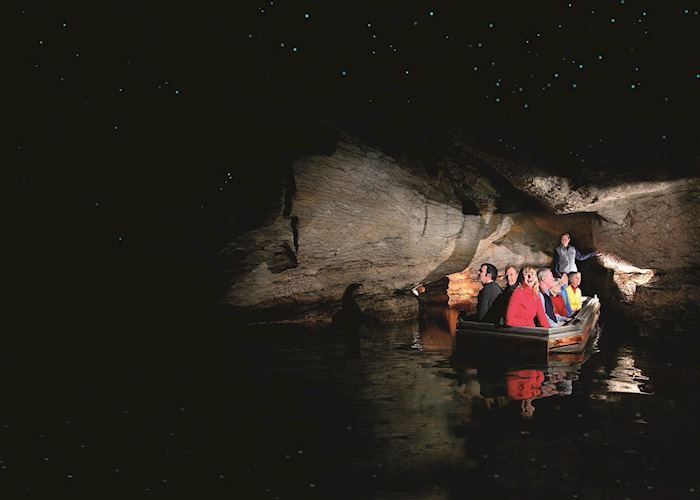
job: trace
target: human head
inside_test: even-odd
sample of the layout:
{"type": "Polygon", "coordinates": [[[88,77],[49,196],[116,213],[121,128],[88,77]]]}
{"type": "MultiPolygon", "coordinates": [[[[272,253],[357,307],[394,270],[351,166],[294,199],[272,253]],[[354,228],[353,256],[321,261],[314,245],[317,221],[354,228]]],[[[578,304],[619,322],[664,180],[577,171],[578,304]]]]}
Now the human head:
{"type": "Polygon", "coordinates": [[[579,287],[581,282],[581,273],[579,272],[570,272],[569,275],[569,280],[572,286],[577,287],[579,287]]]}
{"type": "Polygon", "coordinates": [[[563,233],[561,236],[560,241],[562,246],[567,247],[568,247],[570,240],[571,239],[569,233],[563,233]]]}
{"type": "Polygon", "coordinates": [[[518,279],[518,273],[514,265],[508,265],[505,270],[505,274],[506,284],[510,286],[516,284],[518,279]]]}
{"type": "Polygon", "coordinates": [[[555,280],[554,283],[554,285],[550,288],[550,292],[552,296],[556,296],[560,293],[561,289],[561,286],[559,282],[555,280]]]}
{"type": "Polygon", "coordinates": [[[480,266],[480,270],[478,275],[478,279],[482,284],[486,284],[492,282],[496,278],[497,274],[497,268],[493,265],[489,263],[484,263],[480,266]]]}
{"type": "Polygon", "coordinates": [[[541,268],[537,273],[537,277],[539,281],[540,288],[547,290],[551,289],[555,284],[553,276],[551,269],[547,268],[541,268]]]}
{"type": "Polygon", "coordinates": [[[537,284],[537,269],[533,266],[526,266],[521,269],[519,279],[519,283],[528,287],[535,287],[537,284]]]}
{"type": "Polygon", "coordinates": [[[560,278],[560,282],[562,286],[562,287],[566,287],[568,285],[569,281],[569,279],[568,274],[565,273],[564,272],[560,278]]]}

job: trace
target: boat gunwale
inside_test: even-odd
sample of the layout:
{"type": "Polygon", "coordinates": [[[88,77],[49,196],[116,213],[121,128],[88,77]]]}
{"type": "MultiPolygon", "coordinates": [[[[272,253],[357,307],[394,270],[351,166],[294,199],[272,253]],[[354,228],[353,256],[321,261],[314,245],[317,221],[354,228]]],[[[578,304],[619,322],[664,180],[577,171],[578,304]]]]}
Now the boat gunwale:
{"type": "Polygon", "coordinates": [[[528,338],[534,340],[547,341],[551,339],[559,339],[564,338],[581,333],[592,320],[595,321],[598,312],[600,308],[600,302],[596,295],[592,297],[587,297],[582,308],[574,318],[570,324],[551,328],[535,327],[511,327],[497,326],[492,323],[486,323],[474,321],[467,321],[459,320],[457,326],[457,332],[461,334],[477,334],[481,333],[486,334],[493,334],[504,337],[528,338]]]}

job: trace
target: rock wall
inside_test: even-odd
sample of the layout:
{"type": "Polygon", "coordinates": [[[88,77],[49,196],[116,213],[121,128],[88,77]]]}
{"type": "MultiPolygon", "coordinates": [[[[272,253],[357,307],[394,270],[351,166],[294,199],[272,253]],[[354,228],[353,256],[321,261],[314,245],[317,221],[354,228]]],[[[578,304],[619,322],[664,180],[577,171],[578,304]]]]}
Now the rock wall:
{"type": "Polygon", "coordinates": [[[354,282],[362,285],[355,297],[361,309],[380,320],[391,321],[416,317],[418,305],[412,290],[419,285],[446,287],[453,307],[472,309],[479,286],[473,279],[481,262],[493,262],[502,272],[507,264],[550,265],[552,251],[562,231],[571,232],[579,249],[599,249],[606,255],[595,263],[601,273],[589,283],[624,310],[646,320],[661,317],[659,307],[680,314],[673,327],[680,329],[697,307],[688,297],[697,295],[698,179],[633,182],[633,178],[607,179],[596,185],[546,173],[536,166],[496,158],[459,140],[430,165],[415,158],[398,160],[350,136],[342,135],[333,153],[307,156],[295,162],[279,214],[269,223],[234,240],[221,254],[228,268],[231,284],[224,301],[250,322],[328,322],[339,307],[343,292],[354,282]]]}
{"type": "Polygon", "coordinates": [[[478,215],[465,214],[460,200],[455,191],[455,179],[444,174],[432,175],[424,168],[400,166],[394,159],[347,137],[330,156],[311,156],[294,163],[294,190],[290,208],[272,223],[238,238],[222,254],[232,267],[230,288],[225,301],[255,321],[282,321],[328,322],[337,308],[342,294],[351,283],[361,283],[363,287],[356,297],[363,309],[385,321],[414,316],[417,312],[417,303],[410,291],[417,284],[434,280],[461,269],[476,255],[483,253],[491,243],[507,234],[512,222],[510,217],[487,210],[478,215]]]}

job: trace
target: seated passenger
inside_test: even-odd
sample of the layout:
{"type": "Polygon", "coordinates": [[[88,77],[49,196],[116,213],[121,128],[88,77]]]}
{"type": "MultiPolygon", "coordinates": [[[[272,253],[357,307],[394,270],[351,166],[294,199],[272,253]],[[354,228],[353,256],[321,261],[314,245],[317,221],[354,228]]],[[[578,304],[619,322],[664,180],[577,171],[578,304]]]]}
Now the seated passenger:
{"type": "Polygon", "coordinates": [[[531,266],[526,266],[521,271],[518,287],[514,290],[507,307],[505,322],[507,326],[535,327],[535,317],[540,327],[549,327],[549,321],[541,302],[539,295],[537,276],[537,270],[531,266]]]}
{"type": "Polygon", "coordinates": [[[492,321],[497,325],[505,325],[505,316],[509,302],[513,292],[518,284],[518,273],[514,265],[507,265],[504,276],[505,280],[505,287],[502,294],[500,294],[494,302],[485,320],[490,322],[492,321]]]}
{"type": "Polygon", "coordinates": [[[504,276],[506,283],[506,287],[504,288],[504,292],[512,293],[518,285],[518,273],[514,265],[508,265],[505,270],[504,276]]]}
{"type": "Polygon", "coordinates": [[[560,295],[563,300],[569,317],[573,314],[573,310],[569,302],[568,295],[566,292],[566,289],[569,283],[569,279],[567,274],[562,274],[559,280],[561,286],[560,295]]]}
{"type": "Polygon", "coordinates": [[[485,263],[480,266],[480,270],[476,278],[483,286],[477,297],[477,303],[476,314],[468,316],[460,315],[461,319],[471,321],[496,322],[498,319],[493,306],[497,298],[501,295],[502,291],[500,287],[495,281],[497,274],[497,268],[489,263],[485,263]]]}
{"type": "Polygon", "coordinates": [[[485,263],[480,266],[480,271],[477,277],[479,281],[483,286],[477,297],[477,310],[476,317],[477,321],[489,321],[488,314],[494,302],[502,292],[502,290],[495,280],[497,276],[497,268],[493,265],[489,263],[485,263]]]}
{"type": "Polygon", "coordinates": [[[575,312],[581,309],[582,305],[582,293],[580,287],[581,280],[581,276],[580,272],[573,272],[569,274],[569,281],[570,283],[566,290],[571,308],[575,312]]]}
{"type": "Polygon", "coordinates": [[[567,304],[563,299],[566,295],[566,293],[561,294],[562,285],[559,283],[555,283],[555,285],[550,289],[552,301],[554,308],[554,313],[562,317],[568,317],[571,315],[571,311],[567,309],[567,304]]]}
{"type": "Polygon", "coordinates": [[[539,293],[542,304],[548,318],[549,325],[548,326],[553,328],[562,325],[567,317],[559,315],[555,312],[551,294],[551,288],[555,286],[555,283],[551,269],[547,268],[542,268],[538,271],[537,275],[539,282],[539,293]]]}

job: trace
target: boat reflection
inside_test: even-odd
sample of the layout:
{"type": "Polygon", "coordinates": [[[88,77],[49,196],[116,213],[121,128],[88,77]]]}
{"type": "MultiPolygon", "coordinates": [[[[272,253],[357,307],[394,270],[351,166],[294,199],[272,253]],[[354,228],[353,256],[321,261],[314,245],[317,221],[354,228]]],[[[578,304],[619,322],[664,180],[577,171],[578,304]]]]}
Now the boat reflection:
{"type": "Polygon", "coordinates": [[[447,353],[451,353],[455,349],[456,328],[458,311],[444,305],[428,304],[423,310],[420,323],[420,344],[424,350],[447,353]]]}
{"type": "Polygon", "coordinates": [[[457,344],[456,325],[457,312],[445,306],[431,305],[425,307],[421,323],[420,341],[424,350],[450,352],[450,361],[458,382],[458,391],[473,407],[477,403],[487,410],[518,405],[521,417],[528,420],[534,416],[536,401],[554,396],[570,396],[573,392],[573,382],[578,380],[581,367],[591,355],[597,352],[597,335],[588,343],[583,351],[559,352],[536,350],[494,349],[493,344],[461,339],[457,344]]]}

